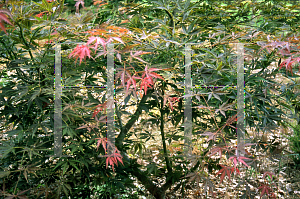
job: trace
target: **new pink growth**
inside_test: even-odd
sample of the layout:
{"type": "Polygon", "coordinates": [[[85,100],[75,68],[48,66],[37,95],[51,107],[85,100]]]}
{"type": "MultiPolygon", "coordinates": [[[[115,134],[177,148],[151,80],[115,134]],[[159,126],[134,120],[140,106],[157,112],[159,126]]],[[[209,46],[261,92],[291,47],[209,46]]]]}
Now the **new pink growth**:
{"type": "Polygon", "coordinates": [[[76,63],[78,58],[80,58],[80,65],[82,61],[82,59],[86,59],[87,55],[90,59],[91,58],[90,51],[90,50],[89,46],[85,45],[77,45],[77,46],[69,56],[69,58],[72,57],[76,58],[75,65],[76,63]]]}
{"type": "Polygon", "coordinates": [[[109,155],[104,155],[105,158],[106,156],[106,167],[107,169],[108,165],[112,166],[113,172],[115,163],[118,167],[118,161],[122,163],[124,166],[122,159],[122,157],[119,150],[109,141],[108,142],[107,138],[95,138],[98,139],[97,144],[97,151],[99,147],[102,143],[102,145],[105,151],[106,154],[107,152],[107,146],[109,146],[113,148],[115,147],[115,150],[113,154],[109,155]]]}
{"type": "Polygon", "coordinates": [[[94,49],[96,50],[97,49],[99,44],[101,44],[103,47],[105,51],[106,46],[106,42],[103,38],[97,37],[91,36],[93,37],[90,37],[87,43],[87,45],[89,45],[95,41],[95,45],[94,49]]]}

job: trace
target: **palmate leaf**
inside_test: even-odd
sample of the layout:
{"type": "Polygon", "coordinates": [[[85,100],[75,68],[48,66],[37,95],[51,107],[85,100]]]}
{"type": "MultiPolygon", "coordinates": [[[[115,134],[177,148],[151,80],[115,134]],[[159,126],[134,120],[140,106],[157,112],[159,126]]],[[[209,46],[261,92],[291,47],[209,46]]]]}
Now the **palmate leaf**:
{"type": "MultiPolygon", "coordinates": [[[[300,57],[293,58],[293,56],[290,57],[284,61],[279,65],[279,69],[280,69],[285,65],[287,71],[290,71],[293,77],[293,70],[292,65],[296,62],[300,63],[300,57]]],[[[300,67],[299,65],[299,69],[300,71],[300,67]]]]}
{"type": "Polygon", "coordinates": [[[127,84],[126,87],[126,97],[128,94],[128,92],[131,85],[133,85],[133,86],[136,92],[136,79],[143,79],[134,75],[132,77],[131,74],[129,70],[127,70],[133,67],[128,67],[130,68],[119,68],[116,70],[120,70],[116,75],[116,79],[120,79],[123,86],[124,87],[125,87],[125,83],[127,84]]]}
{"type": "Polygon", "coordinates": [[[28,173],[31,173],[34,174],[37,178],[36,171],[42,169],[34,166],[38,163],[36,163],[34,164],[28,165],[24,170],[23,174],[27,182],[29,182],[28,179],[28,173]]]}
{"type": "MultiPolygon", "coordinates": [[[[99,125],[93,124],[86,124],[77,128],[78,129],[84,129],[86,128],[90,133],[91,131],[91,130],[95,128],[99,129],[98,126],[99,125]]],[[[68,135],[72,137],[75,135],[76,135],[75,132],[70,129],[68,129],[68,127],[65,129],[64,129],[63,133],[68,135]]]]}
{"type": "Polygon", "coordinates": [[[97,151],[102,143],[102,145],[104,150],[106,151],[107,150],[106,147],[107,142],[107,138],[95,138],[98,140],[97,143],[97,151]]]}
{"type": "Polygon", "coordinates": [[[221,159],[222,157],[222,150],[227,150],[227,149],[223,147],[217,147],[219,146],[215,147],[211,149],[210,150],[206,155],[210,154],[209,155],[210,159],[214,154],[219,153],[221,159]]]}
{"type": "Polygon", "coordinates": [[[144,63],[148,63],[141,58],[138,56],[145,54],[151,54],[151,52],[138,51],[133,54],[132,55],[132,50],[130,53],[131,57],[132,57],[144,63]]]}
{"type": "Polygon", "coordinates": [[[219,165],[223,168],[217,173],[216,174],[216,175],[221,174],[220,183],[221,184],[225,176],[227,175],[230,182],[230,178],[231,174],[235,171],[239,174],[240,174],[240,172],[238,168],[225,166],[223,165],[219,165]]]}
{"type": "Polygon", "coordinates": [[[164,99],[163,106],[165,106],[167,101],[169,102],[169,106],[172,111],[173,111],[174,104],[178,101],[179,103],[180,99],[179,97],[169,97],[169,95],[165,95],[167,96],[164,96],[164,99]]]}
{"type": "Polygon", "coordinates": [[[234,168],[236,168],[237,162],[240,162],[245,165],[245,166],[250,167],[250,166],[246,164],[243,160],[243,159],[247,159],[251,160],[252,159],[241,156],[237,157],[238,156],[233,156],[228,159],[231,160],[231,158],[234,164],[234,168]]]}
{"type": "Polygon", "coordinates": [[[208,96],[208,102],[210,100],[212,96],[216,98],[217,99],[222,102],[221,97],[220,99],[219,95],[222,95],[227,93],[219,90],[223,88],[219,88],[215,90],[210,89],[211,91],[208,96]]]}
{"type": "Polygon", "coordinates": [[[124,165],[122,160],[122,156],[121,155],[117,149],[116,147],[114,154],[110,155],[104,155],[105,158],[106,156],[106,167],[107,169],[108,165],[111,165],[114,172],[114,165],[117,165],[118,167],[118,161],[120,162],[124,165]]]}
{"type": "Polygon", "coordinates": [[[95,108],[93,115],[92,114],[92,118],[96,116],[100,111],[102,111],[106,112],[106,109],[108,105],[107,106],[107,101],[103,103],[96,106],[96,110],[95,108]]]}
{"type": "Polygon", "coordinates": [[[150,86],[151,89],[153,87],[150,85],[154,85],[154,79],[157,78],[161,79],[165,81],[163,77],[153,72],[153,71],[157,71],[162,69],[152,68],[148,69],[148,65],[147,67],[146,65],[145,70],[142,76],[141,80],[140,89],[144,88],[145,95],[147,94],[147,90],[150,86]]]}
{"type": "Polygon", "coordinates": [[[231,108],[234,104],[235,103],[227,104],[228,100],[227,102],[223,104],[218,108],[220,109],[216,109],[215,113],[221,112],[220,113],[226,118],[225,110],[226,111],[231,110],[235,110],[231,108]]]}
{"type": "Polygon", "coordinates": [[[217,171],[216,175],[221,174],[220,183],[220,185],[227,174],[229,180],[230,182],[230,178],[231,172],[230,171],[232,167],[226,167],[228,166],[219,165],[223,168],[218,172],[217,171]]]}
{"type": "Polygon", "coordinates": [[[261,197],[266,194],[267,196],[272,192],[273,192],[272,188],[269,187],[269,185],[262,183],[263,184],[259,187],[257,188],[260,190],[261,190],[260,198],[261,197]]]}
{"type": "Polygon", "coordinates": [[[192,172],[194,173],[190,173],[185,176],[187,178],[189,178],[188,183],[190,183],[194,181],[198,182],[197,183],[198,186],[200,182],[200,181],[202,177],[201,178],[201,173],[197,172],[192,172]]]}
{"type": "Polygon", "coordinates": [[[92,38],[91,36],[87,42],[87,45],[89,45],[95,41],[95,45],[94,47],[95,51],[97,49],[99,44],[101,44],[105,51],[106,46],[106,42],[103,38],[97,37],[92,36],[92,38]]]}
{"type": "Polygon", "coordinates": [[[75,65],[79,57],[80,59],[80,65],[82,61],[82,59],[86,59],[87,55],[90,59],[91,58],[90,51],[90,47],[87,45],[80,45],[78,44],[77,46],[69,56],[69,58],[73,57],[76,58],[75,65]]]}
{"type": "Polygon", "coordinates": [[[27,199],[29,198],[25,195],[24,194],[31,189],[32,188],[18,192],[15,196],[15,194],[4,194],[8,196],[4,198],[6,199],[16,199],[14,198],[18,199],[16,198],[21,199],[27,199]]]}

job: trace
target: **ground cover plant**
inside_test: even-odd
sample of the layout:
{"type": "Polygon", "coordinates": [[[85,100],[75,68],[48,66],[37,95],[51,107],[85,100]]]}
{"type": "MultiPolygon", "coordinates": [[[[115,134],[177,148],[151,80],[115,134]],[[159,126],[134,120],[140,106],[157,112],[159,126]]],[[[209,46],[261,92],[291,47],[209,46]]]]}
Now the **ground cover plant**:
{"type": "Polygon", "coordinates": [[[299,3],[280,1],[178,1],[174,0],[144,1],[56,1],[12,1],[4,1],[0,8],[0,25],[1,89],[0,96],[1,116],[0,173],[1,197],[6,198],[199,198],[298,198],[297,193],[286,186],[287,181],[280,165],[284,159],[292,158],[288,166],[299,170],[299,33],[299,3]],[[62,75],[62,99],[62,157],[54,156],[54,80],[55,46],[61,44],[62,75]],[[237,81],[237,54],[234,43],[242,43],[244,47],[245,112],[245,144],[238,146],[236,133],[237,119],[237,91],[234,86],[237,81]],[[107,85],[108,51],[114,43],[114,103],[108,100],[106,89],[91,86],[107,85]],[[193,126],[190,147],[184,146],[185,134],[185,107],[188,99],[192,99],[191,120],[193,126]],[[191,42],[191,55],[192,94],[187,94],[185,74],[188,67],[186,49],[191,42]],[[114,107],[114,119],[115,141],[107,139],[107,110],[114,107]],[[246,147],[244,154],[237,151],[238,147],[246,147]],[[113,154],[107,153],[110,148],[114,148],[113,154]],[[277,133],[278,128],[284,129],[281,133],[277,133]],[[268,161],[276,162],[273,166],[268,161]]]}

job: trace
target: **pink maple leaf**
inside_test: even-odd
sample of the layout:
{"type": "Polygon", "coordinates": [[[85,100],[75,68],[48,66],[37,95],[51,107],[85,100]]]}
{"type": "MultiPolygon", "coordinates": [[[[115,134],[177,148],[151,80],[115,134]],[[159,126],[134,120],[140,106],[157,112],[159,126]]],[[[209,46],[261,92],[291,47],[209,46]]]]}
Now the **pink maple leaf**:
{"type": "Polygon", "coordinates": [[[146,66],[145,69],[145,71],[143,75],[142,74],[142,78],[146,76],[149,77],[150,76],[156,78],[158,78],[164,80],[161,76],[151,71],[157,71],[162,69],[152,68],[148,69],[148,66],[146,66]]]}
{"type": "Polygon", "coordinates": [[[133,54],[132,55],[132,50],[130,53],[131,57],[132,57],[142,62],[147,63],[146,61],[145,61],[141,58],[138,56],[145,54],[150,54],[151,52],[138,51],[133,54]]]}
{"type": "MultiPolygon", "coordinates": [[[[222,157],[222,150],[227,150],[227,149],[223,147],[218,147],[218,146],[213,148],[206,154],[208,155],[209,153],[210,159],[214,154],[219,153],[221,159],[222,157]]],[[[212,132],[208,132],[206,133],[210,133],[212,132]]]]}
{"type": "Polygon", "coordinates": [[[140,86],[141,91],[144,86],[144,90],[146,96],[147,92],[148,87],[152,88],[151,84],[152,85],[153,85],[153,81],[151,77],[145,77],[147,78],[143,78],[141,83],[140,86]]]}
{"type": "Polygon", "coordinates": [[[173,112],[173,107],[178,100],[179,103],[180,99],[177,97],[172,97],[166,96],[164,99],[164,107],[165,105],[167,100],[169,102],[169,106],[173,112]]]}
{"type": "Polygon", "coordinates": [[[148,69],[148,66],[146,66],[145,69],[145,71],[142,76],[142,81],[140,85],[141,90],[144,86],[144,91],[146,95],[147,89],[149,87],[153,88],[152,87],[151,85],[155,85],[154,84],[153,78],[158,78],[164,80],[161,76],[151,71],[156,71],[161,69],[153,68],[148,69]]]}
{"type": "Polygon", "coordinates": [[[106,157],[106,167],[107,169],[108,165],[111,165],[114,172],[114,165],[117,165],[118,167],[118,161],[122,163],[124,166],[122,159],[122,157],[119,150],[118,150],[116,146],[115,146],[106,138],[95,138],[98,140],[97,143],[97,151],[100,146],[102,143],[102,147],[104,148],[106,156],[105,154],[103,157],[106,157]],[[110,155],[107,155],[107,148],[109,147],[114,148],[114,153],[110,155]]]}
{"type": "Polygon", "coordinates": [[[107,169],[108,165],[111,165],[114,172],[114,165],[117,165],[118,167],[118,161],[122,163],[124,166],[122,159],[122,157],[120,153],[117,149],[118,148],[116,148],[114,153],[111,155],[104,155],[105,158],[106,156],[106,167],[107,169]]]}
{"type": "MultiPolygon", "coordinates": [[[[280,70],[285,64],[287,70],[291,72],[293,76],[293,74],[292,67],[293,63],[297,62],[300,63],[300,57],[293,58],[292,56],[288,58],[279,65],[280,69],[279,67],[280,70]]],[[[300,71],[300,67],[299,65],[299,69],[300,71]]]]}
{"type": "Polygon", "coordinates": [[[90,50],[89,46],[85,45],[77,45],[77,46],[69,56],[69,58],[72,57],[76,58],[75,65],[79,57],[80,59],[80,65],[82,61],[82,59],[86,59],[87,55],[90,59],[91,58],[90,51],[90,50]]]}
{"type": "Polygon", "coordinates": [[[123,44],[124,44],[124,43],[121,38],[117,37],[110,37],[107,41],[107,43],[109,43],[113,41],[114,40],[118,41],[123,44]]]}
{"type": "Polygon", "coordinates": [[[126,94],[127,94],[129,89],[131,85],[133,85],[135,90],[136,90],[136,80],[134,79],[143,79],[134,75],[132,77],[131,74],[129,70],[127,70],[133,67],[129,67],[127,68],[119,68],[116,70],[120,70],[116,75],[116,79],[119,79],[119,77],[123,86],[124,87],[125,87],[125,83],[127,84],[126,89],[126,94]]]}
{"type": "Polygon", "coordinates": [[[76,9],[76,12],[79,13],[79,5],[81,4],[84,9],[84,0],[75,0],[73,1],[77,1],[75,5],[76,9]]]}
{"type": "Polygon", "coordinates": [[[106,148],[107,138],[95,138],[98,140],[97,143],[97,150],[98,152],[98,148],[100,147],[101,143],[103,147],[106,152],[106,148]]]}
{"type": "Polygon", "coordinates": [[[90,37],[87,43],[87,45],[89,45],[95,41],[95,45],[94,49],[96,50],[97,49],[99,44],[101,44],[103,47],[105,51],[106,46],[106,42],[103,38],[97,37],[91,36],[93,37],[90,37]]]}
{"type": "Polygon", "coordinates": [[[234,164],[234,168],[236,168],[237,162],[241,162],[243,164],[248,167],[250,167],[250,166],[246,164],[243,160],[244,159],[249,159],[251,158],[247,158],[242,156],[236,157],[237,156],[233,156],[229,158],[229,160],[232,159],[234,164]]]}
{"type": "Polygon", "coordinates": [[[107,105],[107,101],[102,104],[97,105],[95,111],[94,109],[94,114],[93,112],[92,118],[96,116],[100,111],[106,111],[107,105]]]}

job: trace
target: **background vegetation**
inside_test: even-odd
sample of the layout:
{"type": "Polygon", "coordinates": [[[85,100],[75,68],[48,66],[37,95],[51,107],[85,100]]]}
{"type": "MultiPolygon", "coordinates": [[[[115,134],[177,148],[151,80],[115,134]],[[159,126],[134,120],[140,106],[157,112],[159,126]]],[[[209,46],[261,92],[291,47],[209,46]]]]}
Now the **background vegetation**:
{"type": "Polygon", "coordinates": [[[188,198],[196,197],[217,198],[247,198],[262,197],[277,198],[299,197],[296,192],[297,178],[288,182],[286,173],[282,173],[284,167],[299,168],[299,122],[299,28],[299,1],[190,1],[165,0],[153,1],[56,1],[23,1],[11,0],[2,5],[0,12],[0,25],[1,89],[0,96],[1,118],[0,171],[1,197],[6,198],[188,198]],[[107,57],[103,51],[101,41],[91,37],[98,37],[115,43],[115,94],[115,124],[117,157],[98,157],[105,154],[106,145],[101,145],[106,136],[105,110],[106,106],[105,89],[64,88],[62,93],[63,111],[63,154],[71,157],[52,157],[54,144],[54,67],[55,43],[59,41],[62,46],[62,85],[79,85],[84,86],[106,84],[107,57]],[[212,88],[194,87],[192,96],[185,95],[185,47],[186,43],[200,43],[192,46],[192,73],[193,85],[235,85],[237,81],[236,74],[236,55],[233,43],[243,43],[245,51],[244,67],[245,89],[245,116],[246,154],[240,157],[236,152],[236,104],[237,92],[235,88],[227,87],[212,88]],[[192,97],[193,143],[193,156],[189,158],[183,154],[184,128],[183,123],[185,98],[192,97]],[[79,49],[76,42],[80,42],[89,47],[79,49]],[[94,46],[98,41],[99,47],[94,46]]]}

